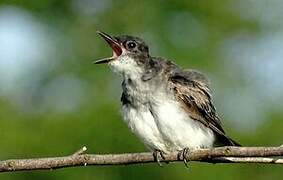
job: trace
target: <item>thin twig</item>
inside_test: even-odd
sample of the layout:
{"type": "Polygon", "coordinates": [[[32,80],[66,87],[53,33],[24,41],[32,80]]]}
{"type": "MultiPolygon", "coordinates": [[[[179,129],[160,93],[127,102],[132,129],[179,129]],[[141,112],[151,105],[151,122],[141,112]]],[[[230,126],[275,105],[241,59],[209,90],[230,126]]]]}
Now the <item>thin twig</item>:
{"type": "Polygon", "coordinates": [[[87,147],[85,146],[83,146],[83,147],[74,153],[73,156],[75,156],[83,154],[87,151],[87,147]]]}
{"type": "MultiPolygon", "coordinates": [[[[35,170],[46,169],[55,169],[67,167],[81,166],[92,165],[127,165],[131,164],[152,163],[154,162],[154,159],[151,153],[148,152],[138,153],[110,154],[85,154],[86,146],[71,155],[60,157],[39,158],[27,159],[16,159],[6,160],[0,161],[0,172],[19,171],[35,170]]],[[[228,147],[221,147],[209,149],[202,149],[194,150],[187,154],[185,158],[191,161],[196,161],[214,163],[256,163],[279,164],[283,164],[283,147],[232,147],[226,146],[228,147]]],[[[163,162],[170,162],[183,161],[183,159],[180,159],[177,152],[173,152],[175,153],[165,154],[165,160],[160,160],[163,162]]]]}
{"type": "Polygon", "coordinates": [[[283,158],[279,158],[273,157],[274,158],[266,157],[234,157],[218,157],[213,159],[214,163],[218,161],[220,162],[218,163],[226,163],[224,162],[231,163],[258,163],[275,164],[283,164],[283,158]]]}

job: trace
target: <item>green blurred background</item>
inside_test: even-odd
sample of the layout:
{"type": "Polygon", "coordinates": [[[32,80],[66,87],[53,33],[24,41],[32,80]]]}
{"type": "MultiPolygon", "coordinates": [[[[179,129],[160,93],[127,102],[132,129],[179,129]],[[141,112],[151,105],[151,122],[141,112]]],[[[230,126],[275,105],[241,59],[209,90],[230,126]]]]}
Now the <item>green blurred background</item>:
{"type": "MultiPolygon", "coordinates": [[[[145,151],[143,144],[130,132],[122,120],[119,111],[120,104],[119,99],[121,91],[120,84],[121,79],[111,72],[107,66],[94,66],[91,61],[110,55],[111,51],[96,34],[97,29],[113,34],[128,34],[140,36],[149,44],[152,55],[165,57],[173,60],[182,67],[199,69],[211,78],[215,103],[227,132],[238,141],[247,146],[275,146],[283,144],[283,92],[283,20],[283,1],[277,0],[225,0],[176,1],[146,0],[142,1],[86,0],[0,0],[0,159],[21,158],[68,155],[85,145],[90,153],[116,153],[145,151]]],[[[18,180],[23,179],[135,179],[279,179],[283,177],[282,167],[273,165],[239,164],[209,164],[192,162],[188,171],[182,163],[169,164],[160,169],[156,164],[144,165],[98,167],[83,167],[69,168],[51,171],[42,171],[7,173],[0,174],[0,179],[18,180]]]]}

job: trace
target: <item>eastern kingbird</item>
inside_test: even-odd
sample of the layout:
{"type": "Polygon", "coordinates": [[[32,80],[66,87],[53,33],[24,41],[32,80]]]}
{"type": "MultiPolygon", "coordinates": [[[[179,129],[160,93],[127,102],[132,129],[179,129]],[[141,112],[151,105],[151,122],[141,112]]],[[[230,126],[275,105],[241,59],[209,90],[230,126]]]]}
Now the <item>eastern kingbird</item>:
{"type": "Polygon", "coordinates": [[[121,97],[122,109],[124,120],[129,127],[143,142],[153,152],[155,159],[159,162],[160,158],[165,153],[176,151],[183,153],[193,149],[204,148],[209,148],[215,146],[240,146],[239,144],[226,135],[213,104],[208,80],[203,74],[198,71],[190,69],[182,69],[171,61],[158,57],[154,57],[150,55],[148,46],[142,39],[128,35],[114,36],[98,31],[98,33],[109,45],[113,51],[113,56],[93,62],[97,64],[107,63],[113,71],[121,75],[123,79],[122,86],[123,91],[121,97]]]}

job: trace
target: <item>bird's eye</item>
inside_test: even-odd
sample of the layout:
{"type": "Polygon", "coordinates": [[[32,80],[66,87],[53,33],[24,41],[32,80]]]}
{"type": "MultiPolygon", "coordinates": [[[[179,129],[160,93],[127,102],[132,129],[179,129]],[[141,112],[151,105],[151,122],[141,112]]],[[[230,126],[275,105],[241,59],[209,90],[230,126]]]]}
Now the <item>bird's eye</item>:
{"type": "Polygon", "coordinates": [[[130,49],[132,49],[136,47],[136,43],[133,41],[131,41],[127,43],[127,47],[130,49]]]}

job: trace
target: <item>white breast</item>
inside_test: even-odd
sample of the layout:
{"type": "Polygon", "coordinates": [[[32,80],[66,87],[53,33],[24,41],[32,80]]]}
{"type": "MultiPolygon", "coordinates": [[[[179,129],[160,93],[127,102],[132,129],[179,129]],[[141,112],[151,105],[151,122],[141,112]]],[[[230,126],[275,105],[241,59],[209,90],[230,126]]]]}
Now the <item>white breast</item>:
{"type": "Polygon", "coordinates": [[[137,109],[130,106],[123,106],[123,113],[125,121],[133,132],[152,150],[157,149],[167,152],[181,150],[185,148],[195,149],[200,148],[208,147],[212,147],[215,138],[213,133],[210,129],[205,127],[199,122],[190,118],[188,114],[181,108],[178,102],[168,99],[163,98],[160,103],[156,103],[156,96],[151,100],[155,102],[150,105],[152,106],[141,106],[142,108],[137,109]]]}
{"type": "Polygon", "coordinates": [[[154,119],[150,111],[145,109],[136,109],[130,106],[123,106],[122,110],[124,118],[124,120],[129,127],[142,141],[146,146],[152,150],[157,149],[161,150],[166,149],[165,144],[154,119]]]}
{"type": "Polygon", "coordinates": [[[164,100],[159,104],[157,104],[152,107],[154,116],[158,127],[164,139],[170,147],[167,151],[172,151],[181,150],[185,148],[189,148],[194,149],[198,148],[211,147],[214,141],[214,135],[211,129],[205,127],[199,122],[190,118],[189,116],[181,106],[176,101],[168,99],[164,100]]]}

